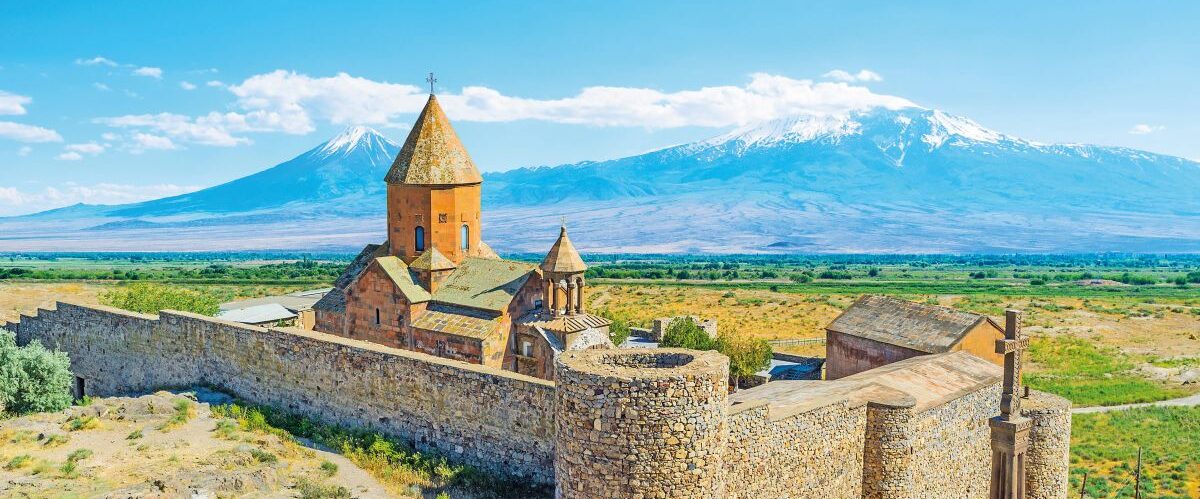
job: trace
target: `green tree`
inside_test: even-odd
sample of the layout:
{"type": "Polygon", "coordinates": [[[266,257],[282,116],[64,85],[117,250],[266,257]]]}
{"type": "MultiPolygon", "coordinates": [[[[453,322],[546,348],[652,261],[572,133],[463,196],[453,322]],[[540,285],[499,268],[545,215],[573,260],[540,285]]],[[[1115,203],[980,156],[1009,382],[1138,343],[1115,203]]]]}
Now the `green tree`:
{"type": "Polygon", "coordinates": [[[721,334],[716,341],[716,349],[730,359],[730,375],[732,384],[736,389],[742,379],[748,378],[770,366],[773,354],[772,348],[766,340],[735,336],[727,334],[721,334]]]}
{"type": "Polygon", "coordinates": [[[58,411],[66,408],[72,402],[71,385],[70,361],[66,353],[49,351],[36,341],[24,347],[17,347],[14,333],[0,329],[0,399],[6,411],[18,414],[37,412],[58,411]]]}
{"type": "Polygon", "coordinates": [[[215,315],[219,309],[219,299],[211,294],[168,285],[149,283],[137,283],[115,288],[100,294],[99,298],[102,304],[136,312],[156,314],[163,310],[175,310],[207,315],[215,315]]]}
{"type": "Polygon", "coordinates": [[[659,343],[660,347],[675,348],[684,348],[698,350],[715,350],[715,342],[694,320],[688,317],[677,317],[669,323],[659,343]]]}
{"type": "Polygon", "coordinates": [[[630,320],[627,314],[614,312],[608,309],[601,309],[597,314],[610,320],[609,335],[613,345],[618,347],[628,339],[631,334],[630,324],[630,320]]]}

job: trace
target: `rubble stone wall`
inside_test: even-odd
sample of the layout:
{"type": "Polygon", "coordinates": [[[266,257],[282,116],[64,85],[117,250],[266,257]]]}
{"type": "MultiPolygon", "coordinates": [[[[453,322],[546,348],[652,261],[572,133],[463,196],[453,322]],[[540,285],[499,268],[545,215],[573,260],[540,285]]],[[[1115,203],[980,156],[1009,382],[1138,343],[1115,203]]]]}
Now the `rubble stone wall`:
{"type": "Polygon", "coordinates": [[[371,427],[406,440],[419,449],[437,451],[456,461],[542,483],[553,483],[553,383],[518,374],[314,332],[291,329],[268,329],[232,323],[192,314],[163,312],[159,317],[60,303],[56,310],[43,310],[35,317],[23,317],[16,327],[20,344],[35,340],[69,353],[74,375],[84,378],[88,395],[106,396],[174,387],[211,385],[249,401],[319,418],[325,422],[358,427],[371,427]]]}
{"type": "Polygon", "coordinates": [[[1071,402],[1065,399],[1045,392],[1031,391],[1030,396],[1022,400],[1022,415],[1033,420],[1030,439],[1030,446],[1026,459],[1026,494],[1028,499],[1064,499],[1068,497],[1069,487],[1069,454],[1071,427],[1071,402]]]}

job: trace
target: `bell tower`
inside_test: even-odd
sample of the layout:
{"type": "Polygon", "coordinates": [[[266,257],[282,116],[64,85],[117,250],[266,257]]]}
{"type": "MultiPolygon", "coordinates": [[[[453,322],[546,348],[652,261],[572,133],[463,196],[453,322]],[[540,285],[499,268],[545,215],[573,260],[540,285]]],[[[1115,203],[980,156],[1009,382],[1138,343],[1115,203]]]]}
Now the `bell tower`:
{"type": "Polygon", "coordinates": [[[431,89],[431,93],[387,175],[387,214],[388,238],[391,254],[409,264],[435,246],[441,254],[457,265],[467,256],[481,256],[485,254],[481,241],[481,191],[482,177],[455,132],[431,89]]]}
{"type": "Polygon", "coordinates": [[[554,317],[579,315],[585,313],[584,277],[587,267],[567,235],[565,221],[560,228],[560,234],[540,266],[545,280],[545,287],[543,301],[544,308],[554,317]]]}

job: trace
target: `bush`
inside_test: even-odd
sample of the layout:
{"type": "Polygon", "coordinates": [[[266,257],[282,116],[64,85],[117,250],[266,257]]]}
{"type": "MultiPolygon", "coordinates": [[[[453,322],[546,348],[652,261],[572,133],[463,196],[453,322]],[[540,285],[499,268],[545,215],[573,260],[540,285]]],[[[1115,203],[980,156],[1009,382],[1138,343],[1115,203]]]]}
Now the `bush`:
{"type": "Polygon", "coordinates": [[[619,313],[606,309],[599,310],[599,315],[610,320],[609,335],[613,345],[618,347],[628,339],[631,334],[630,323],[630,319],[627,314],[619,313]]]}
{"type": "Polygon", "coordinates": [[[769,366],[773,355],[772,348],[766,340],[732,336],[727,334],[721,334],[716,341],[716,349],[730,358],[730,375],[736,388],[741,380],[749,377],[769,366]]]}
{"type": "Polygon", "coordinates": [[[698,350],[715,350],[715,341],[695,321],[688,317],[678,317],[670,322],[660,342],[660,347],[677,348],[684,348],[698,350]]]}
{"type": "Polygon", "coordinates": [[[0,329],[0,404],[6,411],[17,414],[37,412],[60,411],[70,406],[72,399],[71,389],[72,377],[69,370],[70,360],[65,353],[48,351],[37,340],[24,347],[17,347],[14,333],[0,329]]]}
{"type": "Polygon", "coordinates": [[[125,286],[121,286],[99,294],[99,298],[102,304],[131,311],[152,314],[156,314],[163,310],[176,310],[212,316],[218,312],[220,300],[214,295],[182,288],[152,283],[138,283],[125,286]]]}

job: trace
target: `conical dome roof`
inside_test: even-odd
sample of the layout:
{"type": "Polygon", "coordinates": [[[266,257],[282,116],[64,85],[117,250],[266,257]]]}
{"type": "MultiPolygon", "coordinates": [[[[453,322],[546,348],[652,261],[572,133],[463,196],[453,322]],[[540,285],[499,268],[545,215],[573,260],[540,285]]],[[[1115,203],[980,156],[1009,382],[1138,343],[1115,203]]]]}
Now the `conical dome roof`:
{"type": "Polygon", "coordinates": [[[560,235],[539,267],[546,272],[569,273],[577,273],[586,271],[587,267],[576,249],[568,237],[565,225],[560,228],[560,235]]]}
{"type": "Polygon", "coordinates": [[[418,185],[456,185],[482,183],[482,177],[459,139],[434,95],[430,95],[428,100],[402,147],[385,179],[387,183],[418,185]]]}

